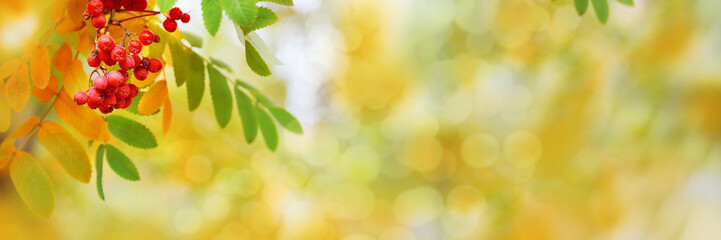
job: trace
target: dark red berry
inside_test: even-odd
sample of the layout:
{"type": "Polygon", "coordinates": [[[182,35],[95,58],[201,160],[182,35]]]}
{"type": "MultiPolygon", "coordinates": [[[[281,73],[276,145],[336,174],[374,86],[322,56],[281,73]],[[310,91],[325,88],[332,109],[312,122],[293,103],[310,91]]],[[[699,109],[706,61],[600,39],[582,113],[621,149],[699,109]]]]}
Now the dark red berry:
{"type": "Polygon", "coordinates": [[[88,2],[86,6],[89,14],[94,16],[95,15],[100,15],[104,9],[104,6],[102,2],[98,0],[92,0],[88,2]]]}
{"type": "Polygon", "coordinates": [[[132,103],[132,98],[126,98],[125,101],[125,105],[122,107],[123,109],[129,107],[132,103]]]}
{"type": "Polygon", "coordinates": [[[99,50],[95,49],[88,55],[87,60],[87,62],[90,67],[97,67],[100,65],[101,61],[99,57],[98,51],[99,50]]]}
{"type": "Polygon", "coordinates": [[[174,32],[177,28],[177,23],[173,20],[169,18],[168,18],[163,22],[163,26],[166,31],[170,32],[174,32]]]}
{"type": "Polygon", "coordinates": [[[85,11],[83,14],[83,19],[85,20],[89,20],[92,16],[88,11],[85,11]]]}
{"type": "Polygon", "coordinates": [[[135,66],[132,68],[136,68],[140,66],[141,62],[141,57],[137,54],[132,54],[133,60],[134,58],[135,66]]]}
{"type": "Polygon", "coordinates": [[[131,0],[117,0],[119,1],[115,1],[124,7],[125,9],[129,9],[129,8],[131,4],[131,0]]]}
{"type": "Polygon", "coordinates": [[[116,96],[116,104],[113,105],[113,108],[118,109],[122,109],[125,104],[125,99],[123,98],[119,99],[118,100],[116,96]]]}
{"type": "Polygon", "coordinates": [[[106,18],[105,15],[104,15],[100,14],[102,15],[97,15],[92,17],[91,20],[91,24],[96,28],[101,28],[105,27],[106,22],[106,18]]]}
{"type": "Polygon", "coordinates": [[[146,29],[147,30],[144,30],[140,33],[138,38],[144,46],[145,45],[149,45],[153,42],[155,38],[155,34],[151,31],[146,29]]]}
{"type": "Polygon", "coordinates": [[[147,66],[149,72],[154,73],[158,72],[162,70],[162,62],[157,58],[151,58],[147,66]]]}
{"type": "Polygon", "coordinates": [[[110,51],[114,48],[116,44],[113,38],[109,35],[102,35],[102,36],[98,38],[97,45],[98,49],[101,51],[110,51]]]}
{"type": "Polygon", "coordinates": [[[77,91],[74,95],[73,97],[76,104],[81,105],[83,105],[88,102],[88,96],[85,92],[81,91],[77,91]]]}
{"type": "Polygon", "coordinates": [[[93,81],[93,87],[98,90],[102,90],[106,89],[108,85],[108,81],[106,77],[104,76],[97,76],[93,81]]]}
{"type": "Polygon", "coordinates": [[[100,105],[101,107],[101,103],[95,103],[89,102],[87,103],[89,108],[92,109],[97,109],[100,105]]]}
{"type": "Polygon", "coordinates": [[[139,91],[138,87],[134,84],[130,83],[132,84],[127,84],[129,88],[130,94],[129,92],[128,99],[136,97],[139,91]]]}
{"type": "Polygon", "coordinates": [[[119,62],[119,65],[122,70],[127,70],[135,67],[136,64],[135,63],[132,56],[130,55],[126,55],[124,59],[124,60],[119,62]]]}
{"type": "Polygon", "coordinates": [[[180,19],[182,23],[188,23],[190,21],[190,17],[189,14],[185,13],[183,14],[182,14],[180,19]]]}
{"type": "Polygon", "coordinates": [[[111,113],[113,110],[113,108],[109,106],[102,105],[97,108],[99,109],[101,113],[106,114],[111,113]]]}
{"type": "Polygon", "coordinates": [[[145,80],[146,79],[148,74],[148,70],[145,68],[140,67],[133,70],[135,78],[141,81],[145,80]]]}
{"type": "Polygon", "coordinates": [[[126,9],[133,11],[141,11],[146,9],[147,7],[147,0],[132,0],[132,1],[129,7],[126,7],[126,9]]]}
{"type": "Polygon", "coordinates": [[[178,20],[180,19],[182,14],[183,14],[180,8],[176,7],[175,7],[170,10],[168,15],[170,19],[174,20],[178,20]]]}

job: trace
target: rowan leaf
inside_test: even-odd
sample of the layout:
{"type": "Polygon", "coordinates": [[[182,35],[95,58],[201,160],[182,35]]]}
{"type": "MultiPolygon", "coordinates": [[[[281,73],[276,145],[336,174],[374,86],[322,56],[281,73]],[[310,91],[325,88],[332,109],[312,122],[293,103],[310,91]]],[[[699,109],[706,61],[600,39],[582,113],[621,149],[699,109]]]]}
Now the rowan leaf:
{"type": "Polygon", "coordinates": [[[163,108],[162,122],[162,126],[163,134],[166,134],[170,126],[172,118],[172,106],[170,101],[169,98],[166,98],[163,108]]]}
{"type": "Polygon", "coordinates": [[[201,48],[203,44],[203,40],[201,37],[189,32],[182,32],[183,39],[184,39],[193,47],[201,48]]]}
{"type": "Polygon", "coordinates": [[[204,62],[201,57],[194,52],[190,51],[189,56],[189,75],[186,86],[188,101],[189,110],[192,111],[196,109],[200,104],[204,93],[205,85],[205,69],[204,62]]]}
{"type": "Polygon", "coordinates": [[[634,6],[634,1],[632,0],[616,0],[620,3],[628,6],[634,6]]]}
{"type": "Polygon", "coordinates": [[[276,14],[270,9],[263,7],[258,7],[257,16],[253,23],[249,25],[245,26],[241,26],[243,31],[246,35],[253,31],[269,26],[277,22],[278,18],[276,14]]]}
{"type": "Polygon", "coordinates": [[[221,23],[222,17],[222,9],[219,0],[202,0],[201,5],[203,20],[206,29],[210,35],[215,36],[218,30],[221,23]]]}
{"type": "Polygon", "coordinates": [[[586,11],[588,7],[589,1],[590,0],[574,0],[576,10],[579,15],[583,15],[586,11]]]}
{"type": "Polygon", "coordinates": [[[607,22],[609,15],[609,6],[607,0],[591,0],[591,2],[594,8],[596,15],[600,22],[605,24],[607,22]]]}
{"type": "Polygon", "coordinates": [[[138,102],[138,113],[142,115],[149,115],[154,113],[158,111],[164,102],[168,97],[168,92],[167,85],[166,81],[162,80],[157,82],[151,86],[147,92],[142,96],[138,102]]]}
{"type": "Polygon", "coordinates": [[[148,149],[157,147],[157,142],[152,132],[145,126],[131,119],[116,115],[107,116],[108,127],[109,131],[117,138],[131,146],[143,149],[148,149]]]}
{"type": "Polygon", "coordinates": [[[55,205],[55,199],[53,186],[46,173],[32,156],[25,152],[18,152],[10,165],[10,177],[16,190],[27,207],[37,216],[43,218],[49,218],[53,213],[55,205]]]}
{"type": "Polygon", "coordinates": [[[183,85],[186,82],[190,75],[189,62],[189,58],[187,52],[179,41],[175,40],[169,42],[170,51],[172,56],[172,61],[174,72],[175,80],[178,87],[183,85]]]}
{"type": "Polygon", "coordinates": [[[272,74],[267,64],[253,46],[246,40],[245,46],[245,50],[246,60],[248,64],[252,71],[261,76],[268,76],[272,74]]]}
{"type": "Polygon", "coordinates": [[[8,80],[4,86],[5,96],[7,101],[9,105],[14,111],[19,112],[24,108],[26,104],[29,99],[30,91],[30,85],[28,77],[28,70],[27,65],[21,64],[19,68],[8,80]]]}
{"type": "Polygon", "coordinates": [[[209,59],[211,63],[217,67],[224,69],[230,72],[232,72],[232,70],[230,66],[226,63],[222,61],[211,57],[210,59],[209,59]]]}
{"type": "Polygon", "coordinates": [[[32,89],[31,88],[31,93],[38,99],[43,102],[49,102],[56,95],[58,88],[58,79],[51,75],[49,81],[47,85],[44,89],[41,89],[34,85],[32,89]]]}
{"type": "Polygon", "coordinates": [[[161,12],[165,12],[167,13],[173,6],[176,2],[178,0],[157,0],[157,5],[161,12]]]}
{"type": "MultiPolygon", "coordinates": [[[[58,24],[56,28],[56,32],[59,34],[64,34],[74,32],[80,30],[86,25],[85,21],[73,21],[72,18],[68,17],[64,17],[58,24]]],[[[82,19],[82,16],[79,18],[82,19]]]]}
{"type": "Polygon", "coordinates": [[[0,65],[0,82],[2,82],[16,71],[20,65],[21,61],[18,59],[14,59],[12,60],[6,61],[1,64],[3,65],[0,65]]]}
{"type": "Polygon", "coordinates": [[[11,124],[12,119],[11,117],[11,113],[9,104],[5,95],[4,87],[4,83],[1,79],[0,82],[0,132],[4,132],[8,130],[11,124]]]}
{"type": "Polygon", "coordinates": [[[104,156],[104,145],[100,144],[96,152],[96,184],[96,188],[100,199],[105,200],[104,192],[102,183],[104,156]]]}
{"type": "Polygon", "coordinates": [[[257,11],[255,4],[256,0],[220,0],[220,4],[232,21],[241,26],[248,25],[252,23],[256,17],[257,11]]]}
{"type": "Polygon", "coordinates": [[[92,140],[103,142],[107,142],[109,138],[109,133],[105,120],[95,111],[90,109],[86,106],[80,106],[75,103],[65,91],[60,91],[59,95],[59,99],[55,101],[54,109],[58,116],[67,124],[73,127],[78,132],[86,138],[92,140]]]}
{"type": "Polygon", "coordinates": [[[93,38],[94,40],[95,34],[95,28],[93,27],[85,27],[83,30],[78,32],[78,36],[79,38],[78,43],[76,46],[76,50],[82,52],[87,52],[91,51],[94,47],[94,42],[90,39],[93,38]]]}
{"type": "Polygon", "coordinates": [[[266,63],[270,65],[282,65],[282,62],[278,59],[275,56],[270,50],[263,39],[255,32],[250,32],[244,37],[255,49],[266,63]]]}
{"type": "Polygon", "coordinates": [[[127,180],[132,181],[136,181],[140,180],[139,174],[133,162],[124,154],[118,149],[111,145],[107,144],[105,152],[106,152],[106,157],[108,164],[113,171],[121,177],[127,180]]]}
{"type": "Polygon", "coordinates": [[[304,133],[301,126],[297,119],[293,116],[286,110],[282,108],[274,107],[269,108],[269,109],[274,118],[279,122],[281,126],[292,132],[299,134],[304,133]]]}
{"type": "Polygon", "coordinates": [[[36,86],[39,88],[46,88],[47,85],[50,79],[51,72],[50,65],[50,61],[47,47],[41,44],[34,52],[30,60],[31,77],[34,84],[36,86]]]}
{"type": "Polygon", "coordinates": [[[247,143],[252,143],[257,136],[258,128],[258,124],[254,106],[252,103],[250,98],[242,91],[236,88],[234,88],[236,103],[244,133],[245,137],[247,143]]]}
{"type": "Polygon", "coordinates": [[[256,106],[256,112],[260,129],[267,147],[272,151],[276,151],[278,144],[278,134],[273,120],[268,113],[259,106],[256,106]]]}
{"type": "Polygon", "coordinates": [[[11,141],[7,141],[7,139],[4,139],[0,144],[0,169],[3,169],[5,165],[11,161],[13,156],[13,154],[16,150],[13,142],[11,141]]]}
{"type": "Polygon", "coordinates": [[[257,2],[267,2],[279,4],[281,5],[292,6],[294,5],[292,0],[260,0],[257,2]]]}
{"type": "Polygon", "coordinates": [[[73,60],[68,70],[64,72],[62,80],[63,82],[63,87],[67,92],[69,94],[73,94],[78,91],[83,91],[87,90],[88,86],[88,77],[86,73],[80,60],[73,60]]]}
{"type": "Polygon", "coordinates": [[[66,17],[76,22],[84,22],[83,17],[82,17],[85,10],[86,10],[86,6],[87,2],[86,0],[66,0],[66,6],[68,17],[66,17]]]}
{"type": "Polygon", "coordinates": [[[69,45],[67,44],[63,44],[57,51],[54,56],[52,62],[53,67],[57,70],[61,72],[63,72],[69,69],[73,59],[72,58],[72,53],[69,45]]]}
{"type": "Polygon", "coordinates": [[[40,118],[38,116],[34,116],[27,119],[19,126],[6,137],[6,139],[14,139],[25,136],[26,135],[30,133],[36,125],[40,122],[40,118]]]}
{"type": "Polygon", "coordinates": [[[233,104],[232,95],[230,91],[226,77],[215,68],[212,65],[208,64],[207,67],[209,82],[210,92],[212,100],[215,113],[216,119],[220,127],[223,128],[227,125],[230,120],[232,113],[232,108],[233,104]]]}
{"type": "Polygon", "coordinates": [[[68,132],[61,126],[56,123],[49,121],[42,122],[37,134],[38,141],[47,151],[51,153],[70,176],[83,183],[88,183],[91,175],[91,168],[89,160],[83,146],[68,132]]]}

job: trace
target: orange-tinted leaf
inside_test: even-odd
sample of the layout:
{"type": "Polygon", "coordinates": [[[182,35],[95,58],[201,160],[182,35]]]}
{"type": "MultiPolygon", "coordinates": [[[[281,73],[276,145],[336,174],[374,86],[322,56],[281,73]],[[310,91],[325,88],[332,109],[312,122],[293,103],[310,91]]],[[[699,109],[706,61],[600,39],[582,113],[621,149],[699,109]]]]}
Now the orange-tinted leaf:
{"type": "Polygon", "coordinates": [[[57,23],[65,14],[66,13],[63,1],[52,1],[50,16],[50,19],[52,23],[57,23]]]}
{"type": "MultiPolygon", "coordinates": [[[[77,21],[70,20],[70,17],[64,17],[58,24],[56,28],[56,33],[61,34],[69,33],[77,31],[81,29],[86,25],[85,21],[75,22],[77,21]]],[[[79,18],[82,19],[82,16],[79,18]]]]}
{"type": "Polygon", "coordinates": [[[69,45],[67,44],[63,44],[58,50],[54,56],[52,62],[53,67],[57,70],[63,72],[69,69],[72,61],[72,52],[69,45]]]}
{"type": "Polygon", "coordinates": [[[172,107],[169,98],[166,98],[163,108],[163,115],[162,126],[163,134],[165,134],[168,130],[171,123],[172,117],[172,107]]]}
{"type": "Polygon", "coordinates": [[[31,91],[33,95],[41,101],[43,102],[47,102],[51,100],[53,96],[57,93],[58,83],[58,79],[51,75],[48,83],[45,89],[41,89],[36,86],[33,87],[31,91]]]}
{"type": "Polygon", "coordinates": [[[60,91],[59,98],[55,103],[55,111],[60,118],[66,123],[71,126],[82,135],[90,140],[94,140],[102,142],[107,142],[109,138],[109,134],[106,123],[100,115],[95,111],[90,109],[86,106],[78,106],[73,100],[65,91],[60,91]]]}
{"type": "Polygon", "coordinates": [[[66,18],[73,20],[71,21],[80,22],[84,22],[83,15],[83,14],[86,9],[87,0],[66,0],[66,4],[67,12],[68,16],[66,18]]]}
{"type": "Polygon", "coordinates": [[[62,126],[50,121],[46,121],[41,124],[37,134],[38,142],[55,157],[69,175],[79,181],[84,183],[88,183],[91,175],[91,168],[89,159],[82,145],[67,131],[62,126]]]}
{"type": "Polygon", "coordinates": [[[4,87],[6,98],[9,105],[12,109],[18,112],[22,110],[25,106],[29,98],[30,90],[30,86],[28,76],[28,69],[26,65],[22,64],[16,73],[12,76],[8,80],[4,87]]]}
{"type": "Polygon", "coordinates": [[[16,190],[23,201],[34,214],[42,218],[47,218],[51,216],[54,210],[55,203],[55,199],[53,187],[46,173],[32,156],[25,152],[18,152],[14,158],[10,166],[10,176],[16,190]]]}
{"type": "Polygon", "coordinates": [[[47,47],[41,44],[35,50],[30,60],[31,74],[30,74],[34,84],[40,88],[45,88],[49,80],[51,74],[50,69],[50,61],[47,47]]]}
{"type": "Polygon", "coordinates": [[[29,134],[36,125],[40,122],[40,118],[38,116],[34,116],[29,118],[19,126],[10,134],[7,137],[7,139],[14,139],[25,136],[25,135],[29,134]]]}
{"type": "Polygon", "coordinates": [[[156,112],[161,107],[168,95],[168,93],[166,81],[162,80],[155,83],[142,97],[139,101],[138,106],[138,112],[142,115],[149,115],[156,112]]]}
{"type": "Polygon", "coordinates": [[[12,157],[12,153],[16,152],[15,151],[15,147],[13,142],[11,141],[3,140],[0,144],[0,169],[4,169],[2,168],[8,163],[9,163],[12,157]]]}
{"type": "Polygon", "coordinates": [[[3,65],[0,65],[0,81],[3,81],[14,73],[18,68],[20,64],[20,60],[18,59],[14,59],[12,60],[6,61],[1,64],[3,65]]]}
{"type": "Polygon", "coordinates": [[[76,47],[77,50],[83,52],[90,51],[93,49],[94,45],[92,41],[90,36],[90,32],[94,33],[92,29],[95,29],[91,26],[88,26],[84,28],[84,30],[78,32],[79,38],[78,44],[76,47]]]}
{"type": "Polygon", "coordinates": [[[86,73],[80,60],[73,60],[68,70],[64,72],[63,79],[63,84],[64,88],[69,94],[73,94],[77,91],[85,91],[88,87],[88,77],[86,73]]]}
{"type": "Polygon", "coordinates": [[[11,124],[11,115],[10,108],[9,104],[5,95],[4,87],[4,83],[1,79],[0,82],[0,132],[4,132],[7,131],[11,124]]]}

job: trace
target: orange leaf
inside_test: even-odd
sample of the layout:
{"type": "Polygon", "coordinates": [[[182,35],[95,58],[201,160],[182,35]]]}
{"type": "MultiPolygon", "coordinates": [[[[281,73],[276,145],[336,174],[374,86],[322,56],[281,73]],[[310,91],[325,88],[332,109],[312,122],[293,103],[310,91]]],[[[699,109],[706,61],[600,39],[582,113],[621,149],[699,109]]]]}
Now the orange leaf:
{"type": "MultiPolygon", "coordinates": [[[[69,19],[71,18],[69,17],[64,17],[58,24],[56,28],[56,33],[61,34],[69,33],[77,31],[81,29],[86,25],[84,21],[77,22],[69,19]]],[[[82,16],[79,18],[82,19],[82,16]]]]}
{"type": "Polygon", "coordinates": [[[1,169],[11,160],[12,156],[12,155],[15,151],[15,146],[14,146],[12,141],[8,141],[4,140],[0,144],[0,169],[1,169]]]}
{"type": "Polygon", "coordinates": [[[63,84],[66,91],[68,91],[68,94],[73,94],[77,91],[83,91],[88,89],[88,78],[80,60],[73,60],[68,70],[64,73],[63,78],[63,84]]]}
{"type": "Polygon", "coordinates": [[[163,115],[162,126],[163,134],[165,134],[169,128],[172,118],[172,107],[169,98],[166,98],[163,109],[163,115]]]}
{"type": "Polygon", "coordinates": [[[22,64],[16,73],[12,75],[7,82],[4,87],[6,98],[8,102],[10,107],[14,110],[18,112],[22,110],[25,106],[29,98],[30,90],[28,75],[28,69],[26,65],[22,64]]]}
{"type": "Polygon", "coordinates": [[[86,9],[87,0],[67,0],[66,3],[67,12],[68,16],[65,18],[67,18],[77,23],[78,22],[84,22],[83,15],[83,14],[86,9]]]}
{"type": "Polygon", "coordinates": [[[61,126],[56,123],[49,121],[44,121],[41,125],[37,135],[38,142],[55,157],[69,175],[79,181],[84,183],[88,183],[91,175],[91,168],[89,159],[82,144],[75,139],[70,133],[61,126]]]}
{"type": "Polygon", "coordinates": [[[4,132],[7,131],[11,124],[11,114],[9,105],[7,99],[5,95],[4,86],[4,84],[2,80],[0,80],[0,132],[4,132]]]}
{"type": "Polygon", "coordinates": [[[90,140],[94,140],[103,142],[107,142],[109,138],[109,132],[105,120],[96,112],[90,109],[86,106],[78,106],[73,100],[65,91],[60,91],[58,100],[56,100],[54,109],[58,116],[66,123],[71,126],[82,135],[90,140]]]}
{"type": "Polygon", "coordinates": [[[48,50],[46,46],[41,44],[35,50],[31,58],[30,63],[31,70],[30,74],[34,84],[40,88],[45,88],[47,85],[51,74],[50,69],[50,62],[49,57],[48,50]]]}
{"type": "Polygon", "coordinates": [[[162,80],[155,83],[141,98],[138,103],[138,112],[142,115],[149,115],[156,112],[163,105],[164,101],[168,97],[168,93],[166,81],[162,80]]]}
{"type": "Polygon", "coordinates": [[[20,64],[21,63],[19,59],[15,59],[7,61],[6,61],[1,64],[3,65],[0,65],[0,81],[3,81],[15,72],[18,68],[20,64]]]}
{"type": "Polygon", "coordinates": [[[58,23],[58,22],[65,14],[66,13],[65,8],[63,4],[65,2],[61,1],[53,1],[50,12],[50,19],[52,23],[58,23]]]}
{"type": "Polygon", "coordinates": [[[94,45],[90,38],[90,33],[88,33],[93,31],[90,29],[95,29],[90,26],[84,28],[84,31],[80,31],[78,32],[79,38],[78,44],[76,47],[77,50],[83,52],[87,51],[91,51],[93,49],[94,45]]]}
{"type": "Polygon", "coordinates": [[[41,89],[36,86],[33,87],[31,91],[33,95],[41,101],[43,102],[47,102],[51,100],[54,95],[56,94],[58,87],[58,79],[51,75],[48,83],[45,89],[41,89]]]}
{"type": "Polygon", "coordinates": [[[15,139],[26,135],[30,133],[35,126],[40,122],[40,118],[38,116],[34,116],[29,118],[19,126],[10,134],[8,135],[6,139],[15,139]]]}
{"type": "Polygon", "coordinates": [[[23,201],[32,212],[39,217],[43,218],[47,218],[51,216],[54,210],[55,203],[55,199],[53,187],[46,173],[32,156],[25,152],[18,152],[10,165],[10,176],[16,190],[23,201]]]}
{"type": "Polygon", "coordinates": [[[72,53],[69,45],[67,44],[63,44],[58,50],[53,58],[52,63],[53,67],[57,70],[61,72],[68,70],[72,61],[72,53]]]}

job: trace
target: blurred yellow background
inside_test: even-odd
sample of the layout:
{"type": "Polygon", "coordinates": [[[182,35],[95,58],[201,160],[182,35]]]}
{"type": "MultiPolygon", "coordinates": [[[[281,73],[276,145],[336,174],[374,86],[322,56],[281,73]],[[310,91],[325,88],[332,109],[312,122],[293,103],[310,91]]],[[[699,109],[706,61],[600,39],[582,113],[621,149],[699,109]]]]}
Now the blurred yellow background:
{"type": "MultiPolygon", "coordinates": [[[[162,116],[136,117],[157,135],[160,147],[141,151],[113,141],[136,162],[142,181],[128,183],[106,169],[104,202],[99,199],[93,185],[73,181],[35,141],[28,147],[51,177],[56,191],[56,213],[46,221],[33,216],[18,197],[5,169],[0,172],[0,239],[489,239],[721,239],[721,67],[721,0],[636,0],[633,8],[610,1],[610,21],[602,26],[591,10],[579,18],[570,0],[296,0],[292,8],[263,3],[280,13],[280,23],[258,32],[283,64],[271,67],[275,74],[268,78],[257,77],[247,67],[231,22],[224,18],[217,36],[211,39],[203,27],[199,0],[179,0],[178,5],[190,11],[192,21],[179,29],[207,37],[200,54],[224,60],[237,70],[234,76],[252,83],[297,117],[305,129],[303,136],[282,131],[280,149],[273,154],[259,141],[246,145],[237,113],[224,130],[216,124],[208,93],[197,110],[189,113],[184,89],[169,84],[174,119],[168,134],[161,135],[162,116]]],[[[35,40],[49,27],[47,1],[3,0],[0,9],[0,61],[21,57],[25,42],[35,40]]],[[[33,97],[25,111],[13,115],[13,129],[29,116],[40,114],[47,106],[33,97]]],[[[53,36],[66,41],[79,41],[70,35],[53,36]]]]}

